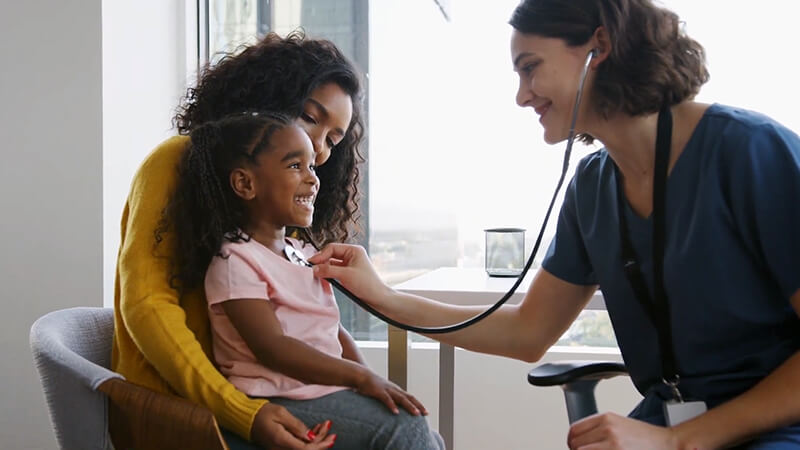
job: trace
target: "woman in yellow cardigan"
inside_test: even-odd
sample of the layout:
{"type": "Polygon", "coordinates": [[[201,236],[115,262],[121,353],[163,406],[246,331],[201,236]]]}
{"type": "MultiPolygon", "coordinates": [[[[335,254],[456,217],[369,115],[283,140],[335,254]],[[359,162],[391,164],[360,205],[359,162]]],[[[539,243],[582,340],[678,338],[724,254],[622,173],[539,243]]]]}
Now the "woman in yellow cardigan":
{"type": "MultiPolygon", "coordinates": [[[[329,447],[333,441],[325,437],[329,423],[319,424],[312,430],[282,407],[260,399],[252,399],[240,392],[221,375],[209,359],[211,352],[207,307],[204,293],[200,290],[181,296],[170,286],[168,250],[174,248],[168,233],[156,249],[155,233],[164,207],[177,179],[176,167],[189,141],[187,134],[199,124],[243,111],[266,110],[281,112],[296,118],[313,142],[321,188],[316,203],[311,237],[319,244],[346,240],[357,209],[356,196],[359,179],[356,165],[363,160],[358,150],[365,130],[361,113],[361,89],[359,76],[349,61],[328,41],[307,39],[299,32],[284,38],[271,34],[236,55],[229,55],[203,73],[195,87],[189,89],[174,120],[179,135],[160,144],[146,159],[136,174],[123,212],[115,288],[115,331],[111,366],[130,381],[159,392],[173,393],[210,408],[223,428],[266,448],[316,449],[329,447]],[[346,130],[337,125],[341,123],[350,124],[346,130]]],[[[363,361],[352,339],[348,335],[352,352],[363,361]]]]}

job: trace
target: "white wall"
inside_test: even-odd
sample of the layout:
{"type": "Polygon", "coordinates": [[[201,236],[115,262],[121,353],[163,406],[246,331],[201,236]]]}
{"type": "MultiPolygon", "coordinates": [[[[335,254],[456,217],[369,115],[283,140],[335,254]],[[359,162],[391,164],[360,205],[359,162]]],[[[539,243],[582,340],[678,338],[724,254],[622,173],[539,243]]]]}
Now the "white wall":
{"type": "Polygon", "coordinates": [[[135,2],[34,0],[23,2],[3,1],[0,7],[0,46],[4,60],[0,76],[0,143],[3,159],[0,168],[0,278],[4,311],[0,318],[0,387],[0,448],[48,450],[56,445],[28,345],[28,332],[33,321],[48,311],[79,305],[99,306],[113,302],[113,274],[118,241],[120,216],[133,172],[147,153],[171,132],[170,118],[185,85],[186,63],[184,0],[152,0],[135,2]]]}
{"type": "MultiPolygon", "coordinates": [[[[566,408],[562,391],[556,387],[541,388],[529,385],[526,378],[529,370],[537,365],[500,357],[488,356],[457,348],[455,365],[454,444],[455,450],[481,450],[494,449],[517,450],[566,448],[566,438],[568,427],[566,408]]],[[[435,430],[438,426],[438,349],[431,349],[428,344],[415,344],[408,352],[408,391],[417,397],[429,411],[428,421],[435,430]]],[[[596,391],[599,410],[626,415],[641,398],[628,377],[618,377],[600,382],[596,391]]],[[[602,360],[621,361],[618,351],[606,354],[570,352],[568,347],[559,351],[551,351],[543,358],[542,363],[563,360],[602,360]]],[[[381,375],[386,376],[387,358],[386,348],[361,348],[370,367],[381,375]]]]}
{"type": "Polygon", "coordinates": [[[51,310],[78,305],[102,305],[102,299],[102,131],[101,4],[101,0],[61,1],[50,0],[4,1],[0,4],[0,52],[3,62],[0,71],[0,230],[0,300],[3,306],[0,326],[0,447],[10,449],[55,449],[55,443],[28,344],[29,329],[35,319],[51,310]]]}
{"type": "MultiPolygon", "coordinates": [[[[102,28],[103,32],[103,213],[103,298],[106,306],[112,306],[116,260],[120,236],[120,219],[133,175],[144,158],[159,142],[172,135],[171,117],[186,86],[187,67],[196,67],[196,61],[187,61],[186,36],[195,30],[186,30],[186,3],[194,3],[186,0],[140,0],[133,2],[103,0],[102,28]]],[[[190,49],[195,49],[194,35],[188,38],[190,49]]]]}

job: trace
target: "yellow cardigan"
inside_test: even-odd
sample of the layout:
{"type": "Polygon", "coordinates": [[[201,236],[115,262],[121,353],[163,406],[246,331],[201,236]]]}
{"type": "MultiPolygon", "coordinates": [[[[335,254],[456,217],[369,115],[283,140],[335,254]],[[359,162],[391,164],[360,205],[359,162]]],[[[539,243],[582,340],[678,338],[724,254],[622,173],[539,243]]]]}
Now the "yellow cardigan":
{"type": "Polygon", "coordinates": [[[154,234],[164,208],[177,180],[176,168],[189,140],[184,135],[167,139],[148,156],[136,174],[123,212],[121,224],[121,240],[115,279],[115,329],[112,353],[112,368],[132,382],[159,392],[177,394],[209,408],[222,426],[248,439],[255,415],[267,400],[251,399],[239,391],[222,376],[211,362],[211,338],[205,295],[200,291],[179,298],[168,282],[168,258],[163,256],[173,244],[167,235],[156,252],[154,234]]]}

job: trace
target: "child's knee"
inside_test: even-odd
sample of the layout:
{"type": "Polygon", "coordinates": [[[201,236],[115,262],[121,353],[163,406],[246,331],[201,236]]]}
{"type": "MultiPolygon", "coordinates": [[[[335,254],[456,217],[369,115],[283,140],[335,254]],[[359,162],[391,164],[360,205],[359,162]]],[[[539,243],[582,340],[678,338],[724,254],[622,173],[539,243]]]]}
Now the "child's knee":
{"type": "Polygon", "coordinates": [[[441,436],[430,428],[426,418],[423,416],[416,416],[401,413],[397,416],[393,429],[387,435],[386,448],[402,450],[444,450],[444,445],[441,436]]]}

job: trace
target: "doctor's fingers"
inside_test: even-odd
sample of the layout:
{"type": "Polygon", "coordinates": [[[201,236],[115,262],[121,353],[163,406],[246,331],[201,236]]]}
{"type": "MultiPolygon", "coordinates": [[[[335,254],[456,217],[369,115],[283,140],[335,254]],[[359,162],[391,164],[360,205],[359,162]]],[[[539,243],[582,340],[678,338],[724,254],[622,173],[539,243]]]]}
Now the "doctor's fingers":
{"type": "Polygon", "coordinates": [[[615,414],[611,413],[603,413],[590,416],[576,422],[570,427],[567,438],[567,443],[570,449],[574,449],[583,448],[589,445],[604,443],[612,448],[619,443],[614,424],[617,418],[615,414]]]}
{"type": "Polygon", "coordinates": [[[357,264],[369,261],[366,250],[362,247],[357,245],[347,244],[333,243],[327,245],[318,253],[309,258],[309,261],[314,264],[320,264],[328,261],[332,259],[342,261],[346,264],[357,264]]]}

